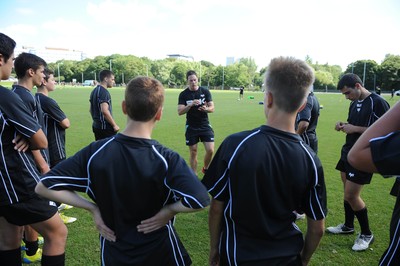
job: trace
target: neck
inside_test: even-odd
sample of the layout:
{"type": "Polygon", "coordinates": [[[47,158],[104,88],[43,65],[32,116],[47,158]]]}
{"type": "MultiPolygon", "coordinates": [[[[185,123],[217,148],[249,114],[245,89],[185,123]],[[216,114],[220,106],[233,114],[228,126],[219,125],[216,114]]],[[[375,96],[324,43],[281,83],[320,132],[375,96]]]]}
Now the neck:
{"type": "Polygon", "coordinates": [[[125,129],[121,132],[124,135],[131,137],[148,139],[152,139],[151,138],[152,131],[155,125],[155,121],[144,122],[140,122],[132,120],[128,118],[127,124],[125,129]]]}
{"type": "Polygon", "coordinates": [[[372,93],[367,90],[368,89],[362,88],[361,91],[360,99],[358,100],[363,100],[368,97],[368,96],[372,93]]]}
{"type": "Polygon", "coordinates": [[[192,91],[197,91],[199,87],[200,86],[194,86],[193,88],[189,86],[189,89],[192,91]]]}
{"type": "Polygon", "coordinates": [[[22,80],[19,80],[17,84],[20,86],[24,87],[30,91],[32,91],[32,90],[34,86],[33,82],[30,80],[24,79],[20,79],[22,80]]]}
{"type": "Polygon", "coordinates": [[[48,94],[48,90],[44,89],[39,89],[38,88],[37,93],[40,93],[44,95],[48,96],[49,92],[48,94]]]}
{"type": "Polygon", "coordinates": [[[289,114],[283,111],[270,109],[268,113],[267,121],[266,125],[280,130],[283,131],[291,133],[295,133],[295,126],[296,114],[289,114]]]}

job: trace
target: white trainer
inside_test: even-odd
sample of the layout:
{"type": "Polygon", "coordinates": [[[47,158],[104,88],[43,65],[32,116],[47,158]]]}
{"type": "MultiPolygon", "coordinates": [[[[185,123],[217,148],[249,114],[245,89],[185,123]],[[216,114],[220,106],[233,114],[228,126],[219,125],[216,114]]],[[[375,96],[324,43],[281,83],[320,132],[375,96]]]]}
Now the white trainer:
{"type": "Polygon", "coordinates": [[[357,251],[363,251],[369,248],[369,245],[373,243],[374,239],[374,237],[372,234],[370,235],[359,234],[352,248],[352,250],[357,251]]]}

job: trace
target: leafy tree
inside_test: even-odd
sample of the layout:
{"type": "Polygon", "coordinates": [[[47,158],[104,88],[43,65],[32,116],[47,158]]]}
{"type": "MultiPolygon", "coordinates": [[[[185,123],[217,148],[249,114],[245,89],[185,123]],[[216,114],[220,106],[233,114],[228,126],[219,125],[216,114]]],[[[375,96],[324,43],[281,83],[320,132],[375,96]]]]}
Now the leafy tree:
{"type": "Polygon", "coordinates": [[[398,55],[393,55],[389,54],[387,55],[386,55],[384,60],[382,63],[380,68],[382,84],[381,85],[384,90],[399,90],[400,88],[400,56],[398,55]]]}

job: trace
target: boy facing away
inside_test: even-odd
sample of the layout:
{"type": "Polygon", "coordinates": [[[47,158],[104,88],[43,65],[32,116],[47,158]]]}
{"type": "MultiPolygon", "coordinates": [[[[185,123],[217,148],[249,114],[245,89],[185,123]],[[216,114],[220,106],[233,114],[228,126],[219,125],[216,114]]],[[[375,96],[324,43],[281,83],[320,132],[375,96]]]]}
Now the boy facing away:
{"type": "Polygon", "coordinates": [[[305,62],[289,57],[279,57],[271,61],[266,76],[266,89],[264,101],[264,109],[267,120],[266,124],[253,130],[245,131],[228,136],[222,143],[214,157],[202,181],[212,196],[209,214],[210,246],[209,265],[306,265],[317,247],[323,234],[326,212],[326,196],[323,169],[319,159],[309,146],[304,144],[301,138],[295,131],[295,122],[297,113],[305,105],[308,89],[314,81],[313,71],[305,62]],[[295,224],[296,216],[294,210],[304,211],[307,216],[307,233],[303,241],[303,234],[295,224]]]}
{"type": "Polygon", "coordinates": [[[157,121],[161,120],[164,98],[164,88],[159,81],[146,77],[137,77],[128,83],[125,93],[125,99],[122,103],[122,111],[128,116],[126,128],[116,136],[94,142],[55,167],[43,178],[36,188],[36,192],[44,197],[86,209],[92,213],[100,234],[102,265],[191,265],[191,260],[179,239],[173,225],[174,216],[179,212],[189,212],[202,209],[209,204],[209,198],[205,188],[181,156],[151,139],[152,131],[157,121]],[[74,191],[86,192],[95,204],[79,196],[74,191]]]}

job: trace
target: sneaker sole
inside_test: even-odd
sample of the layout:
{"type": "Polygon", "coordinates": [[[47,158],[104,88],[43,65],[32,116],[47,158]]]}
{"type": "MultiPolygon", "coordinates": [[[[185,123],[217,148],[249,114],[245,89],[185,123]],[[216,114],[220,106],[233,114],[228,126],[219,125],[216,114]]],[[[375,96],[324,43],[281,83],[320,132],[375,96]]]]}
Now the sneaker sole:
{"type": "Polygon", "coordinates": [[[355,231],[354,230],[350,231],[333,232],[328,229],[326,229],[326,232],[333,234],[339,235],[342,234],[346,234],[344,235],[349,234],[354,234],[355,231]]]}

